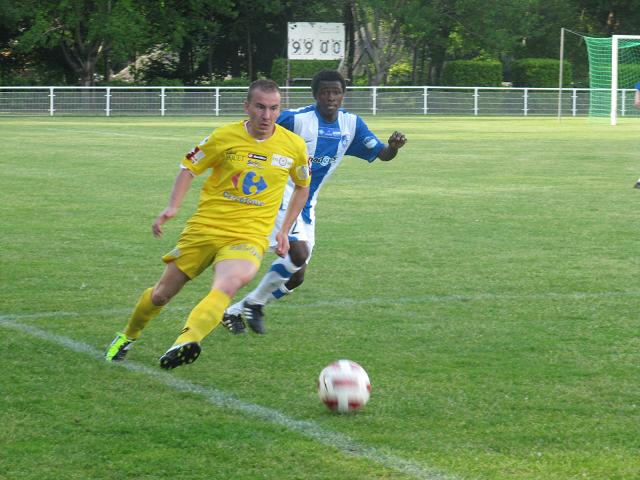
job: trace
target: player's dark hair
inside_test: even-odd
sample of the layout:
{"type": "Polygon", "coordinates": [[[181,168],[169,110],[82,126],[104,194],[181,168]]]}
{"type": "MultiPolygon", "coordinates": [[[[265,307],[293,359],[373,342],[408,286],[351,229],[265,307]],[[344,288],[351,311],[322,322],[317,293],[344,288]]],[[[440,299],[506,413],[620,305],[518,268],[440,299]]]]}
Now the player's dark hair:
{"type": "Polygon", "coordinates": [[[280,92],[280,88],[275,81],[267,79],[258,79],[251,83],[248,90],[247,95],[247,101],[251,103],[252,94],[254,90],[260,90],[267,93],[272,92],[280,92]]]}
{"type": "Polygon", "coordinates": [[[346,91],[346,82],[342,74],[336,70],[321,70],[313,77],[311,86],[314,97],[318,91],[320,86],[320,82],[326,81],[333,82],[337,81],[341,84],[343,92],[346,91]]]}

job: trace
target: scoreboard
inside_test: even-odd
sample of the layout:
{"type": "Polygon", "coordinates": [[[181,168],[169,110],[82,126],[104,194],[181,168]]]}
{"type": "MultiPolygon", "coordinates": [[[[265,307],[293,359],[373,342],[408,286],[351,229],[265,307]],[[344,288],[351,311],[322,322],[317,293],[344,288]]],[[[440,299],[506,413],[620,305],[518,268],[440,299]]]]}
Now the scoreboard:
{"type": "Polygon", "coordinates": [[[340,23],[300,22],[295,23],[288,23],[288,58],[298,60],[321,60],[342,59],[345,55],[345,33],[344,24],[340,23]]]}

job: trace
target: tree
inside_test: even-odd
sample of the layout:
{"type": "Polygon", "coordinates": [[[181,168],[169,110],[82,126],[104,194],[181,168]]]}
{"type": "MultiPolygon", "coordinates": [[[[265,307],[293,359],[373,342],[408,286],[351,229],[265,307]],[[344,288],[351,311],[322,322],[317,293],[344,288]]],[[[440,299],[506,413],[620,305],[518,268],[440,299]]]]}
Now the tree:
{"type": "Polygon", "coordinates": [[[383,84],[386,80],[389,69],[401,57],[403,49],[403,43],[401,39],[402,26],[401,19],[397,12],[402,10],[407,0],[354,0],[350,2],[356,38],[360,47],[360,57],[354,60],[354,67],[361,63],[366,73],[370,84],[375,85],[383,84]]]}
{"type": "Polygon", "coordinates": [[[20,7],[22,12],[32,12],[33,23],[17,40],[18,48],[23,52],[39,47],[60,49],[66,61],[76,74],[80,85],[94,85],[98,58],[102,55],[107,55],[109,51],[126,52],[133,52],[144,45],[148,36],[147,25],[142,11],[137,8],[134,0],[58,0],[31,1],[24,1],[20,7]]]}

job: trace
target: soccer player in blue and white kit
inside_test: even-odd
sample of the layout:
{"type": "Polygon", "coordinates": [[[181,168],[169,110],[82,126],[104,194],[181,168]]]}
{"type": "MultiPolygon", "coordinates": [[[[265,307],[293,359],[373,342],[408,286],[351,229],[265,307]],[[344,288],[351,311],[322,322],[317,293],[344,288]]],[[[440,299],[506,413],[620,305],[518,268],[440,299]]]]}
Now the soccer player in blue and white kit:
{"type": "MultiPolygon", "coordinates": [[[[277,123],[302,137],[306,142],[311,169],[311,182],[308,200],[289,233],[290,250],[287,256],[276,259],[257,287],[244,298],[227,309],[222,323],[234,333],[245,333],[244,318],[255,333],[265,333],[263,308],[267,303],[283,297],[302,284],[304,276],[315,242],[315,208],[321,188],[341,163],[345,155],[355,156],[372,163],[377,158],[385,162],[393,159],[406,141],[405,135],[396,131],[390,137],[387,145],[381,142],[360,117],[341,108],[346,88],[345,79],[337,70],[324,70],[317,73],[312,80],[312,92],[317,104],[282,112],[277,123]]],[[[286,209],[293,186],[290,182],[285,193],[274,231],[278,231],[281,218],[286,209]]]]}

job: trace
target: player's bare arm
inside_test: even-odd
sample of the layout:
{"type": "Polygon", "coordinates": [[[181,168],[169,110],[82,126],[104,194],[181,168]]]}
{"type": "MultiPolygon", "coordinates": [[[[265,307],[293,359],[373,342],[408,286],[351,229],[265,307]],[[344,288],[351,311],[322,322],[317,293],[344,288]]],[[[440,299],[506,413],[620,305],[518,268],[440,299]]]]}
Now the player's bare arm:
{"type": "Polygon", "coordinates": [[[162,225],[175,216],[182,202],[192,183],[194,176],[190,170],[186,169],[182,169],[178,174],[174,183],[174,184],[167,207],[161,212],[152,225],[152,231],[155,237],[159,237],[163,234],[162,225]]]}
{"type": "Polygon", "coordinates": [[[634,101],[634,105],[636,108],[640,108],[640,90],[636,90],[634,101]]]}
{"type": "Polygon", "coordinates": [[[406,136],[402,132],[396,131],[389,137],[388,145],[383,148],[378,154],[378,158],[383,161],[388,161],[393,159],[397,154],[399,149],[405,145],[407,141],[406,136]]]}
{"type": "Polygon", "coordinates": [[[277,243],[275,251],[276,254],[282,257],[286,255],[289,249],[288,233],[307,201],[310,189],[308,186],[304,187],[296,185],[290,199],[284,221],[280,230],[276,235],[276,241],[277,243]]]}

